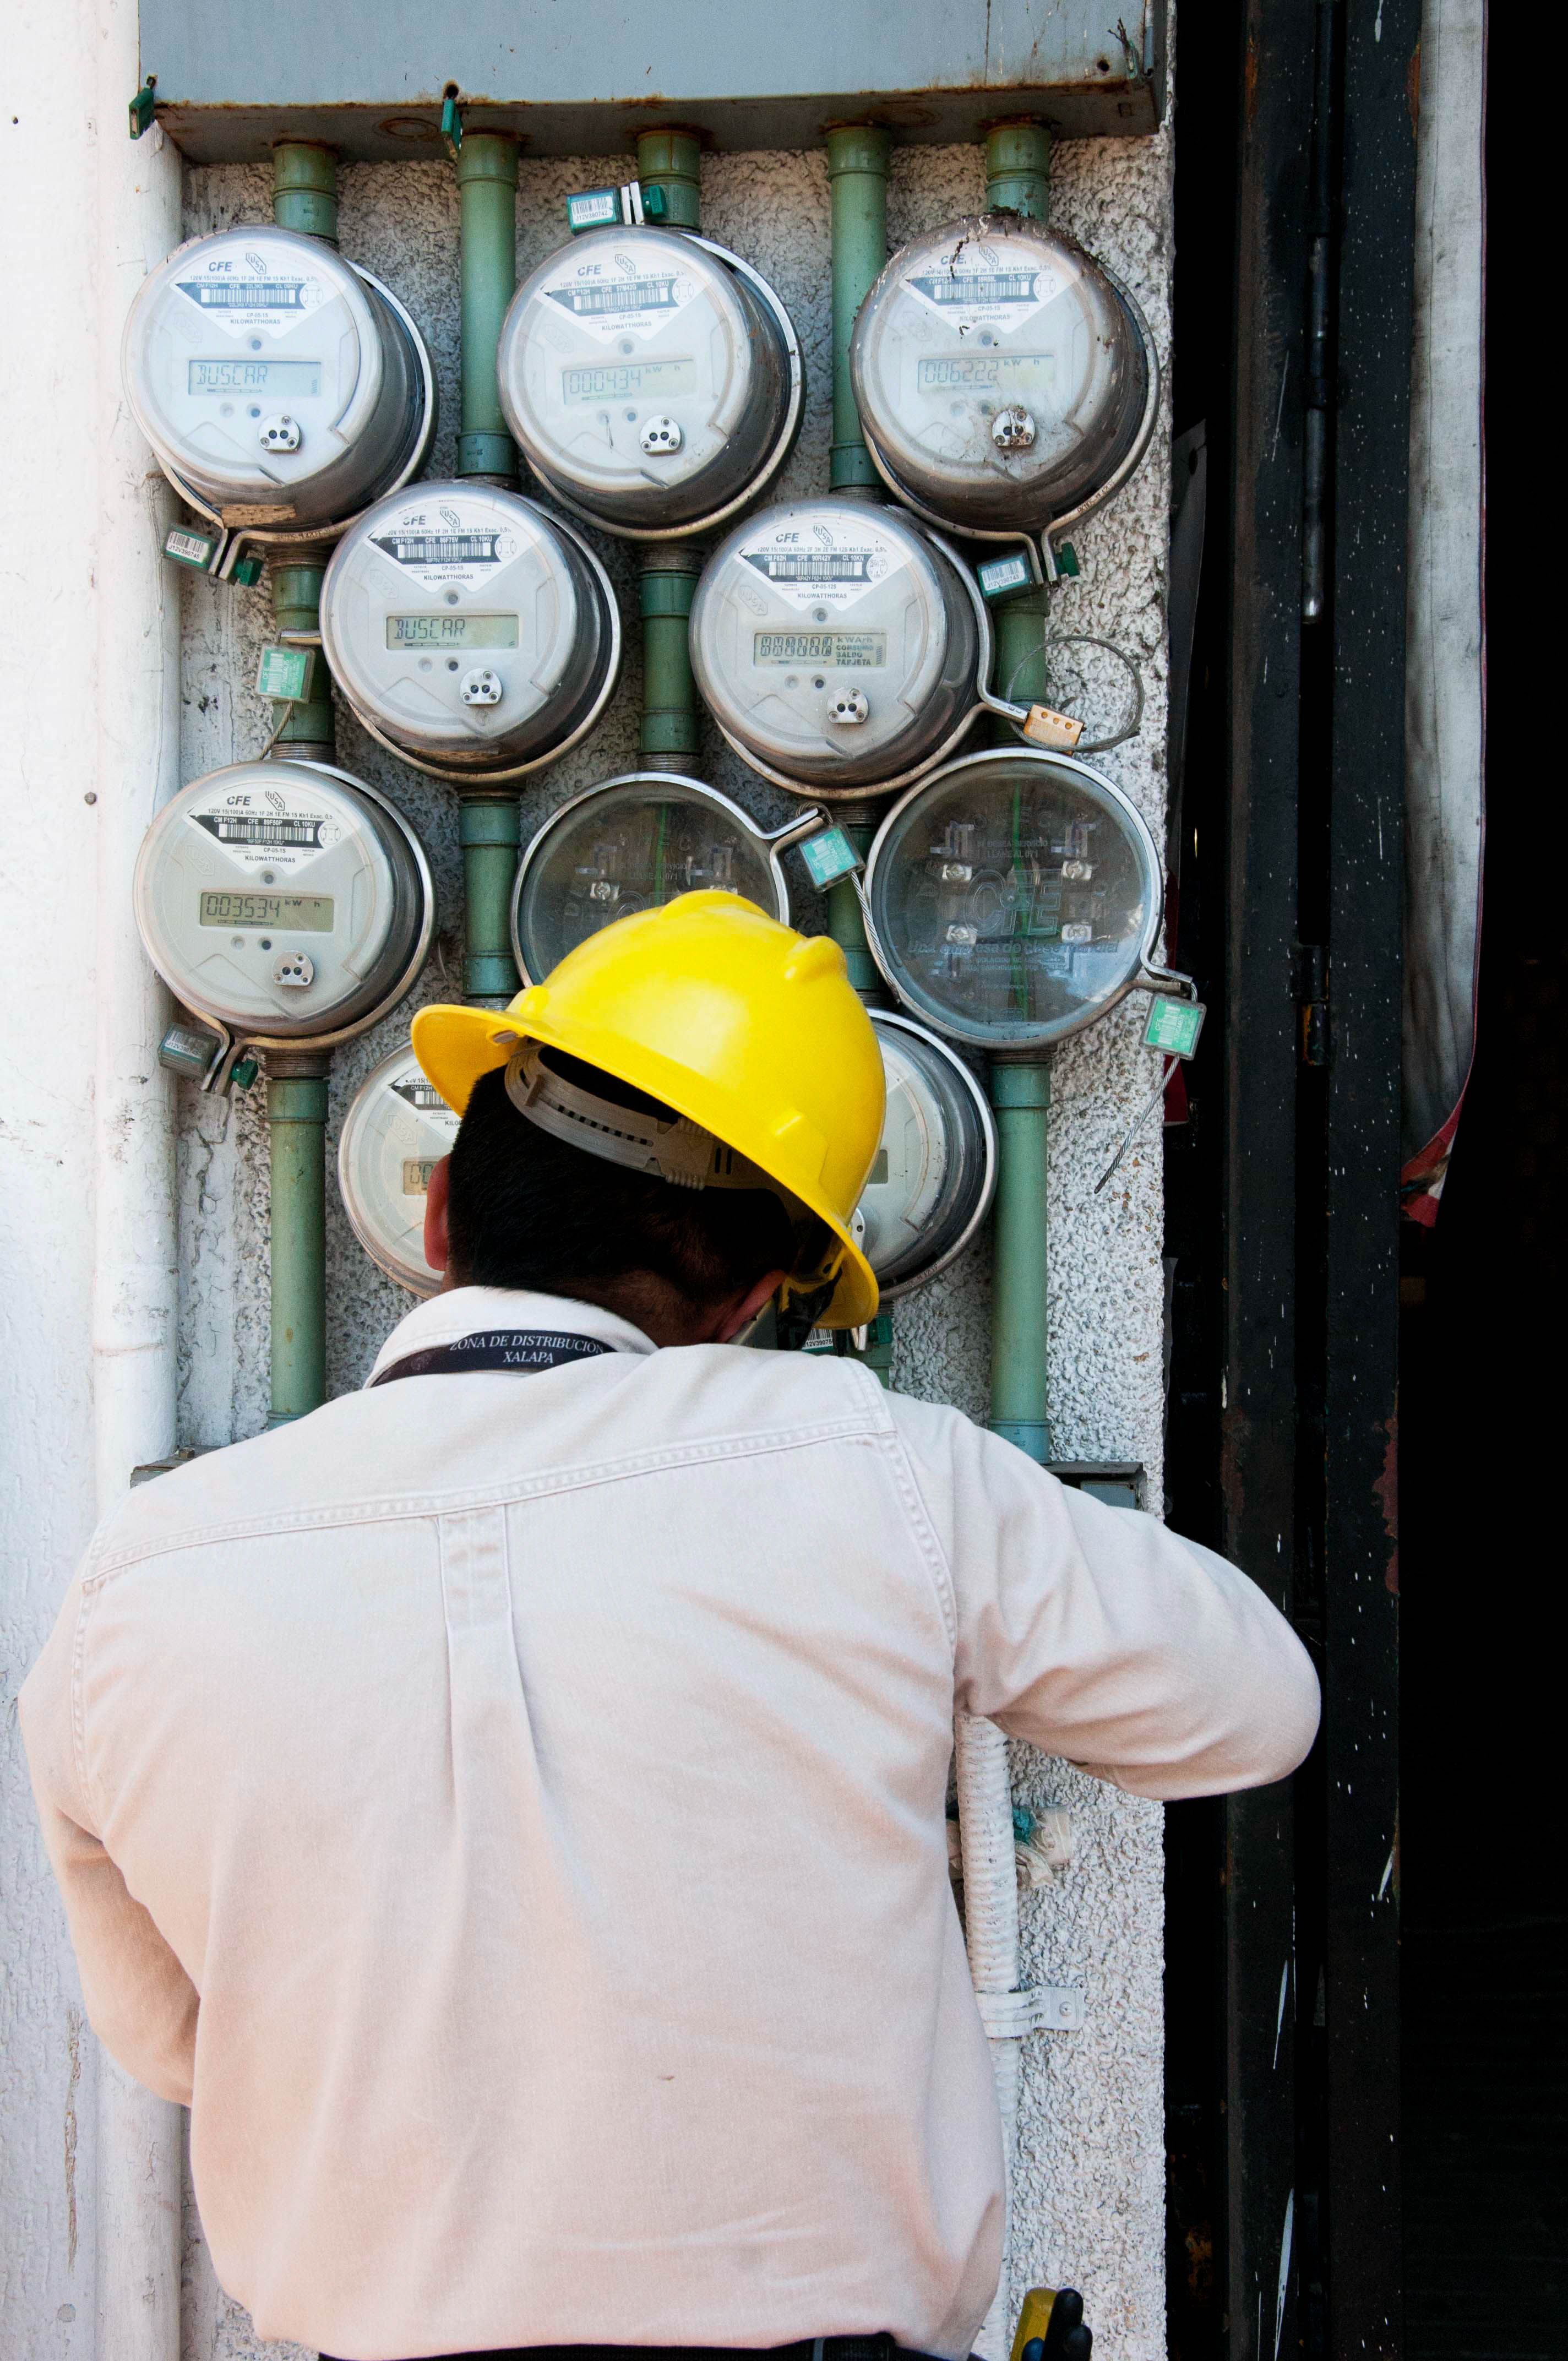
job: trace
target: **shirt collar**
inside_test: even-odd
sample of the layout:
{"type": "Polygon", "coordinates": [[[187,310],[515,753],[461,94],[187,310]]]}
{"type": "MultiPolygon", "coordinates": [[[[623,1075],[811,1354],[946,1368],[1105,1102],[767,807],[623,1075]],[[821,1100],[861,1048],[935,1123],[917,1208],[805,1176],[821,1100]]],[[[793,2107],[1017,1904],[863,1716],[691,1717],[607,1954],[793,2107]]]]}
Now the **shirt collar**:
{"type": "Polygon", "coordinates": [[[413,1352],[451,1344],[476,1333],[490,1330],[551,1330],[589,1337],[625,1354],[650,1355],[658,1349],[652,1339],[628,1321],[605,1309],[574,1300],[534,1291],[469,1286],[450,1290],[419,1303],[396,1327],[379,1351],[366,1383],[370,1385],[387,1367],[413,1352]]]}

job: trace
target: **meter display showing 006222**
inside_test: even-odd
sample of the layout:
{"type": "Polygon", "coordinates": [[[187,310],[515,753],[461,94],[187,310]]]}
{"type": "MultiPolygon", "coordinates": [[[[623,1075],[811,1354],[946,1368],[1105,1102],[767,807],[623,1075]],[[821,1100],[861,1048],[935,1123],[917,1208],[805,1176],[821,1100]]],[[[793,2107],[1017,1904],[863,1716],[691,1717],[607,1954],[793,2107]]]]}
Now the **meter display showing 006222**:
{"type": "Polygon", "coordinates": [[[754,632],[753,661],[757,665],[824,664],[860,668],[883,667],[886,662],[886,633],[879,631],[772,631],[754,632]]]}
{"type": "Polygon", "coordinates": [[[191,394],[261,393],[271,395],[320,395],[322,363],[313,359],[192,359],[188,363],[188,390],[191,394]]]}
{"type": "Polygon", "coordinates": [[[969,353],[943,357],[922,357],[917,364],[916,384],[919,391],[991,390],[1004,393],[1048,395],[1055,390],[1056,357],[1054,354],[969,353]]]}
{"type": "Polygon", "coordinates": [[[334,925],[334,900],[332,896],[216,891],[208,889],[200,895],[199,922],[203,928],[271,927],[301,933],[331,933],[334,925]]]}
{"type": "Polygon", "coordinates": [[[520,618],[515,614],[389,614],[386,620],[386,643],[389,649],[425,646],[508,649],[519,646],[520,618]]]}
{"type": "Polygon", "coordinates": [[[562,399],[567,405],[637,396],[669,396],[696,391],[696,375],[694,358],[674,357],[658,360],[565,368],[562,374],[562,399]]]}

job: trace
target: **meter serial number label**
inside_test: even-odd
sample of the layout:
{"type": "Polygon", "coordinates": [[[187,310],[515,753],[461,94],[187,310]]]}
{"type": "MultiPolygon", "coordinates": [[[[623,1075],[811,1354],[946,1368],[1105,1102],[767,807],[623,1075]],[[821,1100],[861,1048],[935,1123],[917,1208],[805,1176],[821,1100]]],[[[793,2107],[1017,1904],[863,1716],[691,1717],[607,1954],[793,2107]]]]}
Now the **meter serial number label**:
{"type": "Polygon", "coordinates": [[[323,933],[332,931],[334,924],[334,899],[329,896],[215,891],[208,890],[199,895],[199,923],[203,927],[272,927],[291,931],[323,933]]]}
{"type": "Polygon", "coordinates": [[[519,644],[520,619],[516,614],[389,614],[386,619],[386,645],[389,649],[426,646],[458,648],[515,649],[519,644]]]}
{"type": "Polygon", "coordinates": [[[880,631],[773,631],[754,632],[753,661],[759,665],[812,664],[818,664],[846,667],[881,667],[886,664],[886,633],[880,631]]]}
{"type": "Polygon", "coordinates": [[[427,1196],[431,1176],[438,1159],[402,1159],[401,1167],[401,1193],[406,1196],[427,1196]]]}
{"type": "Polygon", "coordinates": [[[192,394],[214,394],[233,391],[293,395],[318,395],[321,391],[322,364],[314,359],[234,360],[211,358],[188,360],[188,391],[192,394]]]}
{"type": "Polygon", "coordinates": [[[566,368],[562,372],[562,401],[568,404],[633,396],[669,396],[696,391],[696,360],[686,356],[656,360],[566,368]]]}
{"type": "Polygon", "coordinates": [[[956,390],[992,390],[1013,393],[1051,394],[1056,387],[1056,354],[1013,354],[972,352],[943,357],[922,357],[917,364],[916,383],[920,391],[956,390]]]}

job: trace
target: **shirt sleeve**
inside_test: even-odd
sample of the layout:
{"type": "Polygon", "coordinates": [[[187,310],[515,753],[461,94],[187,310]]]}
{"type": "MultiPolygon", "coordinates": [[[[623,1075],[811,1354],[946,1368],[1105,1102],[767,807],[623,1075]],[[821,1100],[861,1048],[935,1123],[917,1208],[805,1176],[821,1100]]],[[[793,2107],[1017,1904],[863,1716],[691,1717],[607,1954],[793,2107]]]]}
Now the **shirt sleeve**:
{"type": "Polygon", "coordinates": [[[88,1795],[78,1658],[88,1605],[80,1577],[71,1587],[49,1640],[20,1692],[20,1719],[46,1849],[63,1899],[89,2022],[111,2055],[134,2078],[160,2097],[187,2105],[191,2103],[198,2000],[192,1982],[144,1906],[134,1898],[101,1839],[88,1795]]]}
{"type": "Polygon", "coordinates": [[[1052,1477],[1007,1442],[986,1433],[958,1413],[898,1400],[894,1412],[950,1573],[956,1618],[955,1674],[957,1705],[1135,1795],[1168,1800],[1261,1785],[1287,1776],[1307,1755],[1319,1722],[1319,1687],[1309,1655],[1285,1619],[1247,1575],[1202,1545],[1179,1538],[1146,1513],[1111,1508],[1052,1477]]]}

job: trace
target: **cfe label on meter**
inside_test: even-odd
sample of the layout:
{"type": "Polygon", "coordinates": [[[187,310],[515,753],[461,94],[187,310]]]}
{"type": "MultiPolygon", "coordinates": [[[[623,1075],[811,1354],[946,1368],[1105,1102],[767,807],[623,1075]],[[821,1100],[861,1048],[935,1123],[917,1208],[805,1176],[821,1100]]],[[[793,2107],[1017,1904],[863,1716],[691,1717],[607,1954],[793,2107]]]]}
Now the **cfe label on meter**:
{"type": "Polygon", "coordinates": [[[534,271],[517,291],[502,329],[498,355],[498,384],[508,424],[543,484],[568,506],[612,532],[694,532],[754,489],[783,456],[799,408],[800,363],[793,331],[775,294],[737,258],[696,238],[641,225],[582,235],[534,271]]]}
{"type": "Polygon", "coordinates": [[[449,1151],[460,1120],[424,1076],[407,1041],[371,1071],[348,1107],[340,1138],[338,1162],[340,1192],[353,1229],[363,1248],[385,1273],[415,1294],[429,1296],[439,1290],[440,1276],[423,1258],[423,1224],[431,1170],[449,1151]]]}
{"type": "Polygon", "coordinates": [[[312,1039],[352,1027],[404,986],[428,942],[432,914],[428,865],[415,838],[391,808],[347,774],[310,764],[270,760],[238,765],[196,781],[163,807],[144,840],[134,876],[137,921],[151,962],[182,1003],[236,1029],[264,1038],[312,1039]]]}
{"type": "Polygon", "coordinates": [[[959,530],[1038,533],[1122,478],[1140,456],[1153,423],[1158,372],[1142,315],[1124,288],[1073,242],[1020,215],[1000,214],[951,223],[903,248],[888,264],[861,307],[851,343],[851,380],[868,442],[894,489],[959,530]]]}
{"type": "Polygon", "coordinates": [[[886,507],[829,498],[764,510],[736,529],[711,556],[697,584],[691,618],[691,654],[697,684],[730,744],[765,775],[828,796],[889,784],[935,756],[965,723],[975,700],[980,643],[972,603],[952,560],[912,523],[886,507]]]}
{"type": "Polygon", "coordinates": [[[604,570],[576,535],[527,500],[499,489],[461,482],[423,483],[375,506],[341,540],[323,577],[320,607],[323,642],[331,669],[360,719],[382,743],[438,774],[506,774],[550,758],[589,725],[612,688],[620,647],[619,622],[604,570]]]}
{"type": "Polygon", "coordinates": [[[412,469],[432,425],[429,360],[409,317],[389,294],[318,239],[259,225],[191,241],[147,276],[127,315],[122,351],[123,377],[131,411],[166,473],[233,524],[289,530],[338,524],[412,469]]]}

